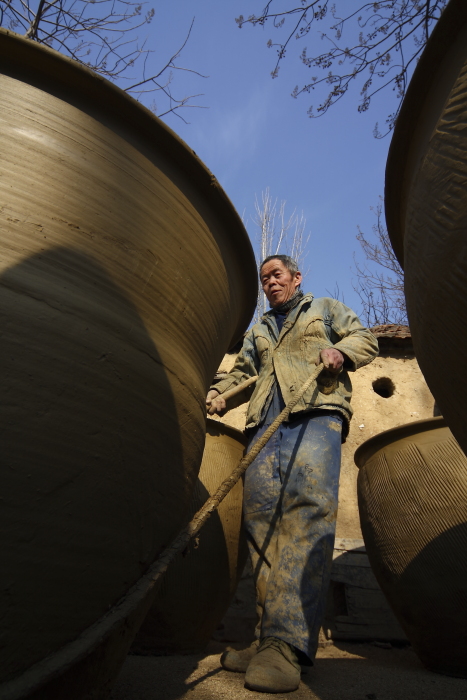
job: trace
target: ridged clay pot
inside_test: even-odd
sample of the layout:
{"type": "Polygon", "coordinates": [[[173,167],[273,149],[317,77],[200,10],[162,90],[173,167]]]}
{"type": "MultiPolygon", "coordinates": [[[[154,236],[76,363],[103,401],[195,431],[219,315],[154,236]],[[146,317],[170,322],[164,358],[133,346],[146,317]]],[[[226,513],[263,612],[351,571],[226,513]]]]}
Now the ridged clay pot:
{"type": "Polygon", "coordinates": [[[180,139],[146,109],[98,75],[33,42],[3,30],[0,34],[0,364],[2,368],[1,439],[2,590],[0,604],[3,637],[0,654],[0,696],[5,700],[24,698],[104,698],[156,591],[146,570],[185,521],[205,442],[205,392],[225,351],[245,331],[254,308],[257,288],[254,255],[243,224],[213,176],[180,139]]]}
{"type": "Polygon", "coordinates": [[[356,450],[355,460],[360,469],[358,480],[358,494],[361,526],[372,569],[396,616],[422,662],[430,669],[439,673],[467,678],[467,544],[467,459],[442,417],[409,424],[383,432],[367,441],[356,450]]]}
{"type": "MultiPolygon", "coordinates": [[[[132,648],[134,653],[159,655],[198,652],[205,647],[226,612],[246,562],[247,554],[246,536],[242,527],[242,506],[243,486],[240,480],[229,493],[185,553],[179,555],[164,577],[153,605],[138,633],[132,648]]],[[[242,433],[218,421],[208,419],[206,441],[201,467],[190,508],[190,517],[200,509],[207,499],[232,472],[243,456],[247,440],[242,433]]]]}
{"type": "Polygon", "coordinates": [[[408,316],[416,355],[424,376],[449,426],[463,449],[467,452],[466,410],[467,374],[462,370],[458,371],[459,357],[464,357],[467,340],[467,128],[467,3],[463,0],[451,0],[436,25],[412,77],[393,135],[386,170],[385,205],[388,230],[395,252],[404,270],[408,316]]]}

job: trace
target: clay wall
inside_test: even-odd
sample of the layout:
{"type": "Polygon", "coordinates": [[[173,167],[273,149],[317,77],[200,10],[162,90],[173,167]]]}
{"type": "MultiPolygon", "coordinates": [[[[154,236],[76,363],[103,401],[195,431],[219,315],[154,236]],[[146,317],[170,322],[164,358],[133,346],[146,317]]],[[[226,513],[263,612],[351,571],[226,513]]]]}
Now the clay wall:
{"type": "Polygon", "coordinates": [[[434,410],[434,399],[425,381],[413,352],[410,334],[403,339],[395,335],[383,337],[375,328],[380,347],[380,355],[371,363],[351,375],[353,390],[352,406],[354,413],[350,426],[349,436],[343,446],[339,496],[339,508],[336,534],[337,538],[349,538],[358,539],[362,537],[359,522],[357,498],[357,482],[358,470],[354,462],[354,454],[359,445],[371,437],[381,432],[403,424],[432,417],[434,410]]]}

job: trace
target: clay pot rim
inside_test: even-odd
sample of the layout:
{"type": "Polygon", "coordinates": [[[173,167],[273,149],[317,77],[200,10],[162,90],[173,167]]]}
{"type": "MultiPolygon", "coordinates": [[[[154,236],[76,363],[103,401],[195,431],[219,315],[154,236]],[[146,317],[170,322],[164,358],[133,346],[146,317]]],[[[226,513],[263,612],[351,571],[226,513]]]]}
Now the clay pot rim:
{"type": "Polygon", "coordinates": [[[450,0],[433,30],[411,78],[395,127],[388,154],[385,177],[385,211],[388,233],[395,253],[402,268],[404,267],[403,192],[406,179],[411,142],[423,112],[425,101],[437,77],[437,70],[455,42],[458,35],[464,30],[467,23],[467,3],[463,0],[450,0]]]}
{"type": "Polygon", "coordinates": [[[379,433],[366,441],[358,447],[354,455],[354,460],[357,467],[362,468],[374,454],[388,445],[402,439],[412,437],[420,433],[448,427],[443,415],[431,418],[412,422],[379,433]]]}
{"type": "Polygon", "coordinates": [[[105,116],[105,124],[121,135],[139,151],[144,144],[146,158],[153,151],[170,160],[176,171],[185,175],[192,186],[198,190],[209,207],[223,223],[223,227],[230,242],[230,254],[237,257],[237,268],[243,270],[243,301],[240,305],[239,321],[230,341],[230,347],[240,340],[249,324],[256,305],[258,289],[258,278],[255,257],[249,236],[237,211],[213,174],[190,147],[169,127],[138,101],[101,75],[50,48],[9,30],[0,28],[0,72],[37,87],[71,104],[99,121],[99,117],[105,116]]]}

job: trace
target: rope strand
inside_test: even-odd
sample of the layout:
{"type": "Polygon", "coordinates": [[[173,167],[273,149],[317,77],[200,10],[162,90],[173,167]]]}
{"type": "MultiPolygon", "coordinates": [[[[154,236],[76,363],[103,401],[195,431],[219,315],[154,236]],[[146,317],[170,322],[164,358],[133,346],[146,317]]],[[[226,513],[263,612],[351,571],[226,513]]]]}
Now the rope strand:
{"type": "Polygon", "coordinates": [[[216,491],[206,502],[187,525],[175,538],[172,542],[161,554],[151,566],[148,572],[155,582],[163,575],[172,561],[179,552],[184,550],[192,538],[196,536],[203,525],[224,499],[267,443],[277,429],[289,416],[292,410],[319,375],[325,366],[321,362],[295,395],[251,449],[242,459],[229,477],[223,481],[216,491]]]}

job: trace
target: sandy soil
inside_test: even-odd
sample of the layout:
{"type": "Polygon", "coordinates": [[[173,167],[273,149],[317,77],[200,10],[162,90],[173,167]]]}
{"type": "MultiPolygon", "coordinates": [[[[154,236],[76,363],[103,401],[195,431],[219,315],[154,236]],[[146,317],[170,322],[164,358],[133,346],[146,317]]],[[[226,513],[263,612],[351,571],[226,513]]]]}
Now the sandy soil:
{"type": "Polygon", "coordinates": [[[219,663],[219,655],[226,645],[212,642],[204,654],[186,656],[156,657],[128,656],[112,693],[111,700],[220,700],[224,699],[249,700],[270,697],[299,700],[464,700],[467,696],[467,680],[446,677],[429,672],[423,667],[410,647],[400,648],[383,648],[368,644],[339,643],[319,650],[315,666],[303,675],[299,689],[293,693],[274,695],[251,692],[244,688],[243,675],[223,671],[219,663]]]}

